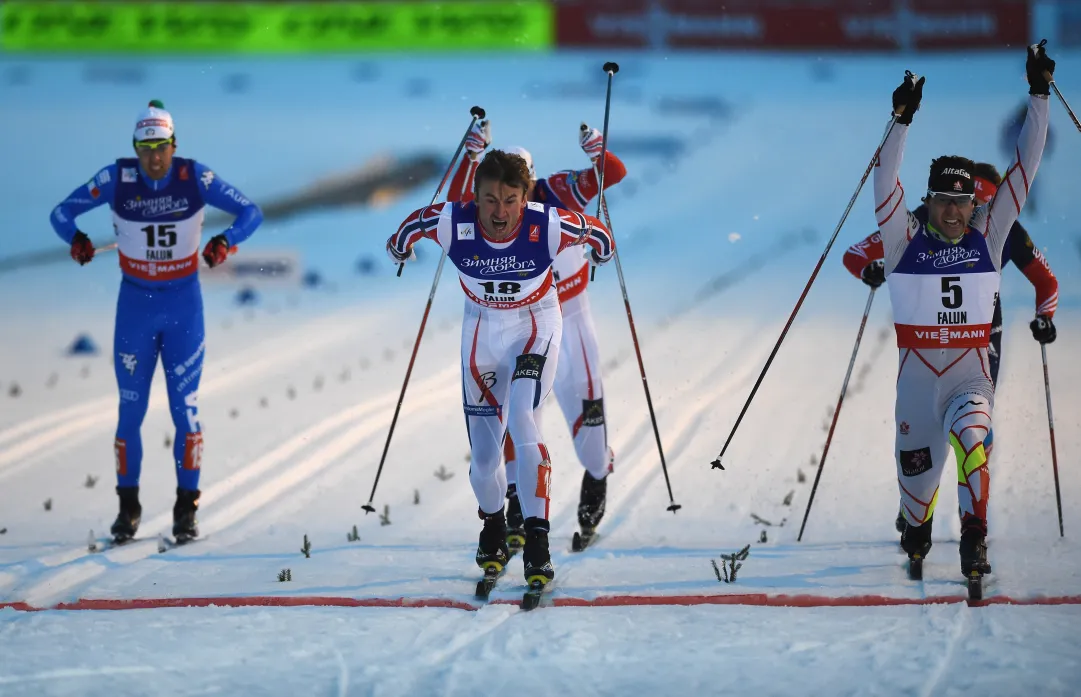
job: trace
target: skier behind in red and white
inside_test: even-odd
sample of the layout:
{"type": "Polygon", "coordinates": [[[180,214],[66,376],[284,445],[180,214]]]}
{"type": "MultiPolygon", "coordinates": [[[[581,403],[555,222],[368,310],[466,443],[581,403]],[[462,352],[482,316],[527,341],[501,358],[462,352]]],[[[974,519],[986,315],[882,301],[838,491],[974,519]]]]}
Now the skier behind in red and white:
{"type": "Polygon", "coordinates": [[[926,199],[927,221],[922,220],[907,209],[904,189],[897,178],[911,121],[920,104],[924,80],[908,76],[892,95],[897,122],[883,145],[874,172],[876,211],[884,252],[884,272],[890,293],[900,356],[895,410],[898,483],[906,520],[900,543],[912,560],[922,560],[931,548],[931,521],[937,501],[938,486],[951,445],[956,457],[959,506],[962,518],[959,551],[962,574],[971,578],[991,572],[986,546],[989,475],[983,442],[991,428],[994,391],[989,369],[990,328],[1001,277],[1003,253],[1010,232],[1021,211],[1041,159],[1047,131],[1049,83],[1045,73],[1053,73],[1055,65],[1042,46],[1030,46],[1026,66],[1030,97],[1029,111],[1017,145],[1017,161],[1007,170],[1003,186],[988,206],[975,209],[974,161],[958,156],[942,156],[931,162],[926,199]]]}
{"type": "MultiPolygon", "coordinates": [[[[1034,244],[1025,228],[1016,221],[1010,231],[1000,266],[1005,267],[1011,260],[1033,285],[1036,297],[1036,317],[1030,324],[1034,339],[1042,344],[1052,343],[1058,335],[1053,321],[1058,299],[1058,280],[1054,275],[1046,258],[1034,244]]],[[[842,259],[849,272],[869,286],[876,288],[885,282],[881,234],[877,231],[848,249],[842,259]]],[[[973,170],[975,202],[977,209],[990,203],[1002,182],[1001,175],[993,164],[977,162],[973,170]]],[[[988,352],[990,376],[993,388],[998,386],[998,374],[1001,356],[1002,316],[999,299],[996,294],[988,352]]],[[[990,460],[993,446],[993,431],[989,431],[983,442],[986,457],[990,460]]],[[[895,522],[898,533],[905,530],[904,508],[902,503],[895,522]]],[[[919,220],[927,222],[927,205],[925,203],[912,212],[919,220]]]]}
{"type": "MultiPolygon", "coordinates": [[[[587,290],[590,268],[588,257],[581,248],[573,247],[560,253],[552,265],[563,317],[563,337],[554,387],[555,394],[572,435],[578,459],[584,468],[578,510],[578,520],[584,536],[592,536],[605,511],[608,474],[612,471],[614,456],[608,444],[599,351],[587,290]]],[[[602,132],[583,123],[579,130],[579,143],[595,168],[561,171],[537,180],[530,153],[523,148],[511,148],[527,161],[531,180],[526,199],[581,213],[599,191],[597,174],[603,143],[602,132]]],[[[472,181],[479,157],[491,143],[490,122],[482,121],[475,124],[466,141],[466,153],[453,177],[448,194],[449,201],[468,201],[472,199],[472,181]]],[[[508,546],[515,553],[524,543],[524,519],[517,495],[515,442],[509,436],[503,446],[508,475],[508,546]]],[[[621,181],[627,173],[624,164],[610,151],[605,151],[605,188],[621,181]]]]}
{"type": "Polygon", "coordinates": [[[474,202],[436,204],[411,213],[387,243],[387,252],[396,263],[412,259],[412,246],[424,237],[438,242],[456,268],[466,297],[461,349],[464,409],[471,451],[470,480],[484,522],[475,559],[482,569],[502,572],[509,558],[504,498],[508,487],[501,449],[508,431],[517,444],[516,477],[526,536],[523,557],[527,584],[546,584],[555,576],[548,545],[551,462],[534,414],[553,387],[562,335],[562,319],[552,267],[558,254],[568,248],[589,252],[593,263],[604,264],[614,255],[614,242],[608,230],[595,218],[526,199],[532,179],[526,161],[517,155],[493,149],[475,169],[474,202]]]}

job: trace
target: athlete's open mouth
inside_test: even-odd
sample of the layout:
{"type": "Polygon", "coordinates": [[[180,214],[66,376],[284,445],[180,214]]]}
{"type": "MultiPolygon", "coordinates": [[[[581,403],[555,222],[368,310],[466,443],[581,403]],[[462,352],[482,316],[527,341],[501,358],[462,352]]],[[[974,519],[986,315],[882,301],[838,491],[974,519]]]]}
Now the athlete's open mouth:
{"type": "Polygon", "coordinates": [[[500,233],[505,232],[508,224],[508,220],[492,217],[491,221],[493,232],[500,233]]]}

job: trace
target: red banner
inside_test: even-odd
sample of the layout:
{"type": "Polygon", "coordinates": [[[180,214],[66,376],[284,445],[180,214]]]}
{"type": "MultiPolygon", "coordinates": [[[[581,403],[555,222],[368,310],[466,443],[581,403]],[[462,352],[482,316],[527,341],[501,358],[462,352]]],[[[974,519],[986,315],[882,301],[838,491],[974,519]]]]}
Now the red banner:
{"type": "Polygon", "coordinates": [[[564,47],[619,47],[695,49],[742,48],[794,50],[951,50],[1023,46],[1030,42],[1029,0],[820,0],[811,6],[789,0],[570,0],[557,3],[557,45],[564,47]]]}

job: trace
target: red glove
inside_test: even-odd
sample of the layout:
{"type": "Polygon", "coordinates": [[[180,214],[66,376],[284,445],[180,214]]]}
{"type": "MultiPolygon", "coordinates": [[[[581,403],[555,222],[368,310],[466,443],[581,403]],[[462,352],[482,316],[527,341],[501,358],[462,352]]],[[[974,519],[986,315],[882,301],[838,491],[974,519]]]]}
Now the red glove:
{"type": "Polygon", "coordinates": [[[229,242],[223,234],[219,234],[211,239],[204,248],[203,253],[204,259],[209,267],[212,268],[225,262],[229,254],[229,242]]]}
{"type": "Polygon", "coordinates": [[[95,253],[95,249],[92,243],[86,234],[78,230],[72,240],[70,254],[73,259],[81,265],[88,263],[93,259],[95,253]]]}

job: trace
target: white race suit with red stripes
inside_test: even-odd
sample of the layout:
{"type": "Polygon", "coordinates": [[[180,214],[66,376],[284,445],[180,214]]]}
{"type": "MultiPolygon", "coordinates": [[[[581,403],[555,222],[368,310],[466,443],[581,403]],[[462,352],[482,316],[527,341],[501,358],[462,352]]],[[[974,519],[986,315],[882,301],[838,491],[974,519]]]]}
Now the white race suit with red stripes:
{"type": "Polygon", "coordinates": [[[986,525],[989,477],[983,442],[991,427],[994,391],[989,373],[988,346],[1006,239],[1023,206],[1043,153],[1048,123],[1048,98],[1032,95],[1017,147],[1017,161],[1010,167],[996,196],[988,205],[977,209],[966,232],[955,241],[945,239],[909,211],[898,175],[909,126],[897,123],[884,144],[874,174],[877,219],[885,254],[884,259],[899,348],[899,365],[895,413],[897,475],[904,514],[910,525],[920,525],[929,520],[935,509],[941,475],[951,447],[956,455],[958,494],[963,526],[968,519],[980,526],[986,525]]]}
{"type": "MultiPolygon", "coordinates": [[[[563,338],[553,390],[570,431],[578,460],[594,479],[601,480],[612,470],[614,456],[608,443],[599,347],[587,290],[590,280],[589,249],[573,247],[560,252],[553,264],[553,272],[563,316],[563,338]]],[[[587,205],[600,191],[598,171],[595,167],[581,170],[562,170],[535,181],[530,200],[583,214],[587,205]]],[[[471,158],[463,158],[452,180],[448,195],[450,201],[468,201],[473,199],[474,176],[478,163],[471,158]]],[[[605,189],[618,183],[627,175],[625,165],[610,150],[605,155],[605,189]]],[[[505,454],[508,481],[515,484],[516,463],[513,437],[505,440],[505,454]]]]}
{"type": "Polygon", "coordinates": [[[614,248],[610,232],[595,218],[533,202],[526,203],[518,224],[507,239],[491,240],[477,219],[475,203],[441,203],[412,213],[388,242],[401,259],[422,236],[437,240],[457,269],[466,298],[462,334],[462,395],[471,449],[470,480],[481,510],[488,515],[502,510],[508,482],[502,460],[503,441],[509,431],[518,449],[517,480],[524,517],[548,520],[551,461],[536,422],[535,413],[553,387],[562,335],[562,318],[551,266],[560,251],[576,245],[589,245],[603,262],[611,258],[614,248]]]}

